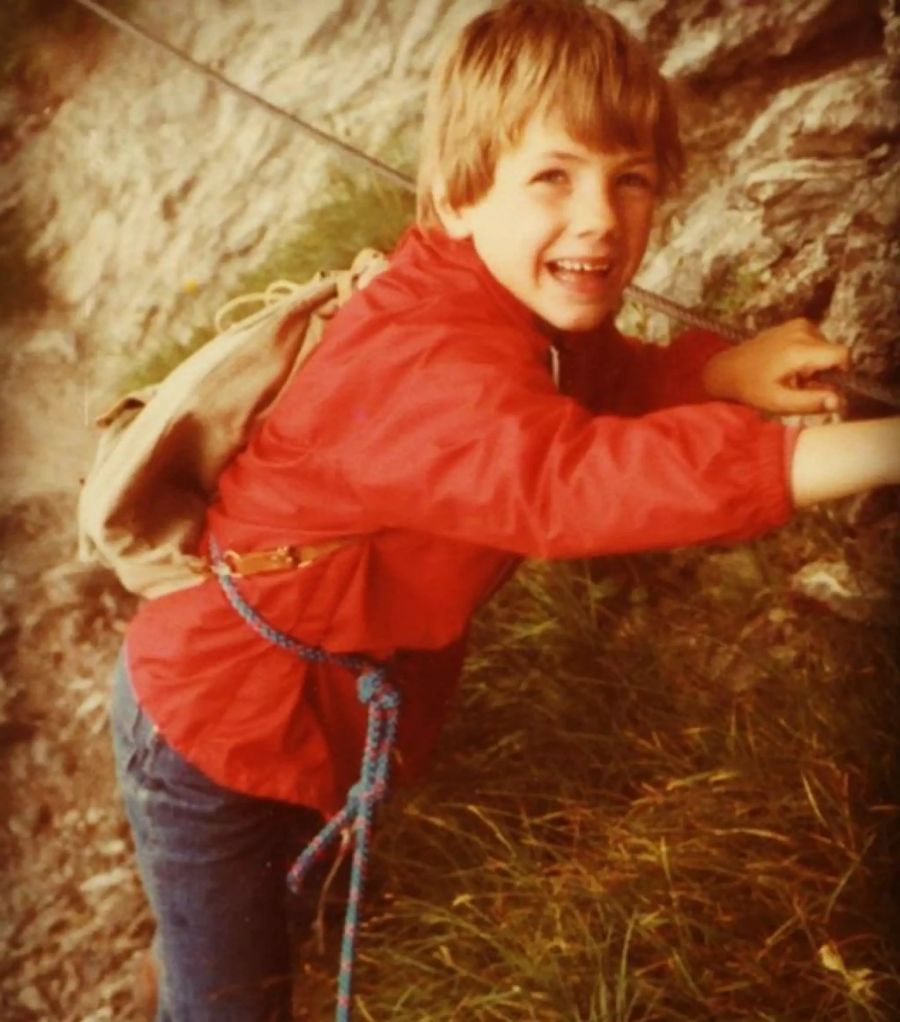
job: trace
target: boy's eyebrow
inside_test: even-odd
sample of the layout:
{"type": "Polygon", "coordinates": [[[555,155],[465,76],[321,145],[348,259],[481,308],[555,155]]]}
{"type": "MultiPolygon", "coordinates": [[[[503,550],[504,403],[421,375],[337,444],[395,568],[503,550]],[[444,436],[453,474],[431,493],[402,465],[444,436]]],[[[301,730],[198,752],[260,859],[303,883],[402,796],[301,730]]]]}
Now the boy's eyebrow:
{"type": "Polygon", "coordinates": [[[578,162],[585,162],[586,158],[576,153],[564,150],[551,150],[539,153],[536,157],[539,160],[566,160],[578,162]]]}
{"type": "MultiPolygon", "coordinates": [[[[559,160],[583,163],[588,161],[589,157],[573,151],[556,149],[542,152],[537,155],[536,160],[559,160]]],[[[656,166],[657,162],[656,157],[651,152],[640,152],[623,158],[621,162],[621,166],[632,166],[648,164],[656,166]]]]}

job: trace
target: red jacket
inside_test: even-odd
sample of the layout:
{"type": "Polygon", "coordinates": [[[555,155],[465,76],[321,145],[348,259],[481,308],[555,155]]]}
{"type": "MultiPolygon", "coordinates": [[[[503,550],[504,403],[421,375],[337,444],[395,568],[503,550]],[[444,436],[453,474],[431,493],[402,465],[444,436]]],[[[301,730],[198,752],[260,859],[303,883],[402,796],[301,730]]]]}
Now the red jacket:
{"type": "MultiPolygon", "coordinates": [[[[242,594],[270,623],[308,643],[336,650],[397,656],[393,676],[404,697],[399,739],[401,773],[416,773],[434,741],[460,674],[466,626],[475,608],[520,557],[562,558],[748,538],[785,520],[791,511],[785,473],[793,433],[741,406],[704,400],[698,371],[721,341],[696,331],[668,348],[640,345],[611,330],[562,339],[562,395],[548,371],[550,338],[527,309],[491,277],[469,243],[412,230],[397,249],[389,269],[339,311],[322,346],[302,369],[246,448],[225,471],[207,524],[222,547],[248,551],[353,536],[355,540],[301,569],[240,580],[242,594]]],[[[365,720],[352,677],[335,667],[308,664],[260,639],[227,604],[215,580],[143,604],[126,634],[129,661],[139,701],[173,747],[215,780],[234,789],[336,811],[357,774],[365,720]]]]}

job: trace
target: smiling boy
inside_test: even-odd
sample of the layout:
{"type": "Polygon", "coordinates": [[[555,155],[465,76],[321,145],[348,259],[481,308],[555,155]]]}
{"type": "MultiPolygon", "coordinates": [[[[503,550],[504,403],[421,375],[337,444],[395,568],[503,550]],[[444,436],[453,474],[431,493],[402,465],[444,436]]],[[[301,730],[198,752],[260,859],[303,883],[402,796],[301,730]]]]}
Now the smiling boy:
{"type": "MultiPolygon", "coordinates": [[[[750,538],[787,520],[795,505],[900,480],[900,420],[817,427],[800,433],[755,411],[817,411],[837,400],[826,387],[796,388],[796,378],[846,364],[847,354],[800,320],[768,331],[736,350],[706,332],[692,332],[665,349],[641,344],[618,333],[612,318],[644,252],[657,198],[677,183],[683,164],[671,98],[644,50],[618,23],[596,8],[554,0],[512,0],[467,25],[433,76],[426,111],[419,189],[419,223],[400,243],[387,270],[340,310],[321,345],[222,477],[202,545],[247,552],[339,541],[335,550],[299,568],[235,579],[243,598],[276,629],[330,653],[356,651],[389,663],[391,682],[401,696],[398,773],[413,777],[425,763],[458,681],[470,616],[523,557],[570,557],[750,538]],[[550,372],[554,349],[560,361],[559,387],[550,372]]],[[[118,765],[143,877],[158,923],[157,950],[164,965],[159,1020],[286,1020],[289,1016],[288,914],[282,868],[294,834],[305,836],[341,807],[358,772],[366,719],[352,672],[331,662],[303,662],[248,628],[214,580],[144,603],[128,630],[112,713],[118,765]]]]}
{"type": "Polygon", "coordinates": [[[647,242],[659,188],[660,173],[654,152],[622,148],[594,149],[572,138],[559,118],[549,111],[528,121],[517,143],[504,151],[496,163],[492,184],[480,199],[469,205],[454,207],[444,196],[439,201],[440,220],[450,237],[470,238],[478,255],[496,280],[537,315],[543,323],[560,331],[575,333],[594,330],[618,309],[623,291],[640,264],[647,242]]]}

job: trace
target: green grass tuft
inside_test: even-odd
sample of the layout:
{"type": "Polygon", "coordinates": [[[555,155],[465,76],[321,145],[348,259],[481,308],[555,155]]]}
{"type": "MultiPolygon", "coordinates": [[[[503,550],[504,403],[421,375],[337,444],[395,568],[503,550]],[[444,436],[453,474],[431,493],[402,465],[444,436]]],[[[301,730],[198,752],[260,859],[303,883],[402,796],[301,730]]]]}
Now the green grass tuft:
{"type": "Polygon", "coordinates": [[[703,299],[703,309],[711,318],[726,322],[730,321],[741,316],[758,304],[756,300],[764,274],[764,268],[756,265],[735,264],[730,266],[708,287],[703,299]]]}
{"type": "Polygon", "coordinates": [[[889,1020],[900,989],[900,961],[891,940],[895,904],[886,889],[895,866],[898,833],[896,732],[900,717],[900,668],[887,631],[846,622],[798,604],[788,578],[840,526],[827,515],[804,516],[778,535],[744,547],[571,564],[530,564],[479,618],[462,698],[430,783],[393,808],[380,835],[375,873],[383,893],[369,908],[358,987],[362,1018],[440,1022],[687,1022],[754,1019],[786,1022],[889,1020]]]}
{"type": "MultiPolygon", "coordinates": [[[[303,283],[320,270],[348,268],[359,250],[369,247],[388,252],[414,217],[414,196],[374,176],[340,170],[333,173],[324,189],[325,198],[320,204],[311,208],[297,223],[286,229],[284,239],[260,265],[243,276],[223,302],[239,295],[263,291],[273,281],[282,279],[303,283]]],[[[215,334],[211,323],[192,333],[186,343],[171,340],[158,344],[123,377],[117,389],[125,392],[158,382],[190,354],[208,342],[215,334]]],[[[401,167],[409,162],[408,157],[400,162],[401,167]]]]}

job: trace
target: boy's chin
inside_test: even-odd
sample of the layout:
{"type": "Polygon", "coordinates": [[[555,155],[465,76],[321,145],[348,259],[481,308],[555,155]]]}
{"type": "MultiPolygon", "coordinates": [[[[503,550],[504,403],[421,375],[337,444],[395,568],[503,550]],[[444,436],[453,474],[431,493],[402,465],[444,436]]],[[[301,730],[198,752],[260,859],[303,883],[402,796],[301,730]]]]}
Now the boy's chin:
{"type": "Polygon", "coordinates": [[[595,330],[605,323],[615,313],[615,309],[604,306],[586,309],[548,310],[535,310],[542,321],[548,326],[554,330],[566,333],[585,333],[595,330]]]}

